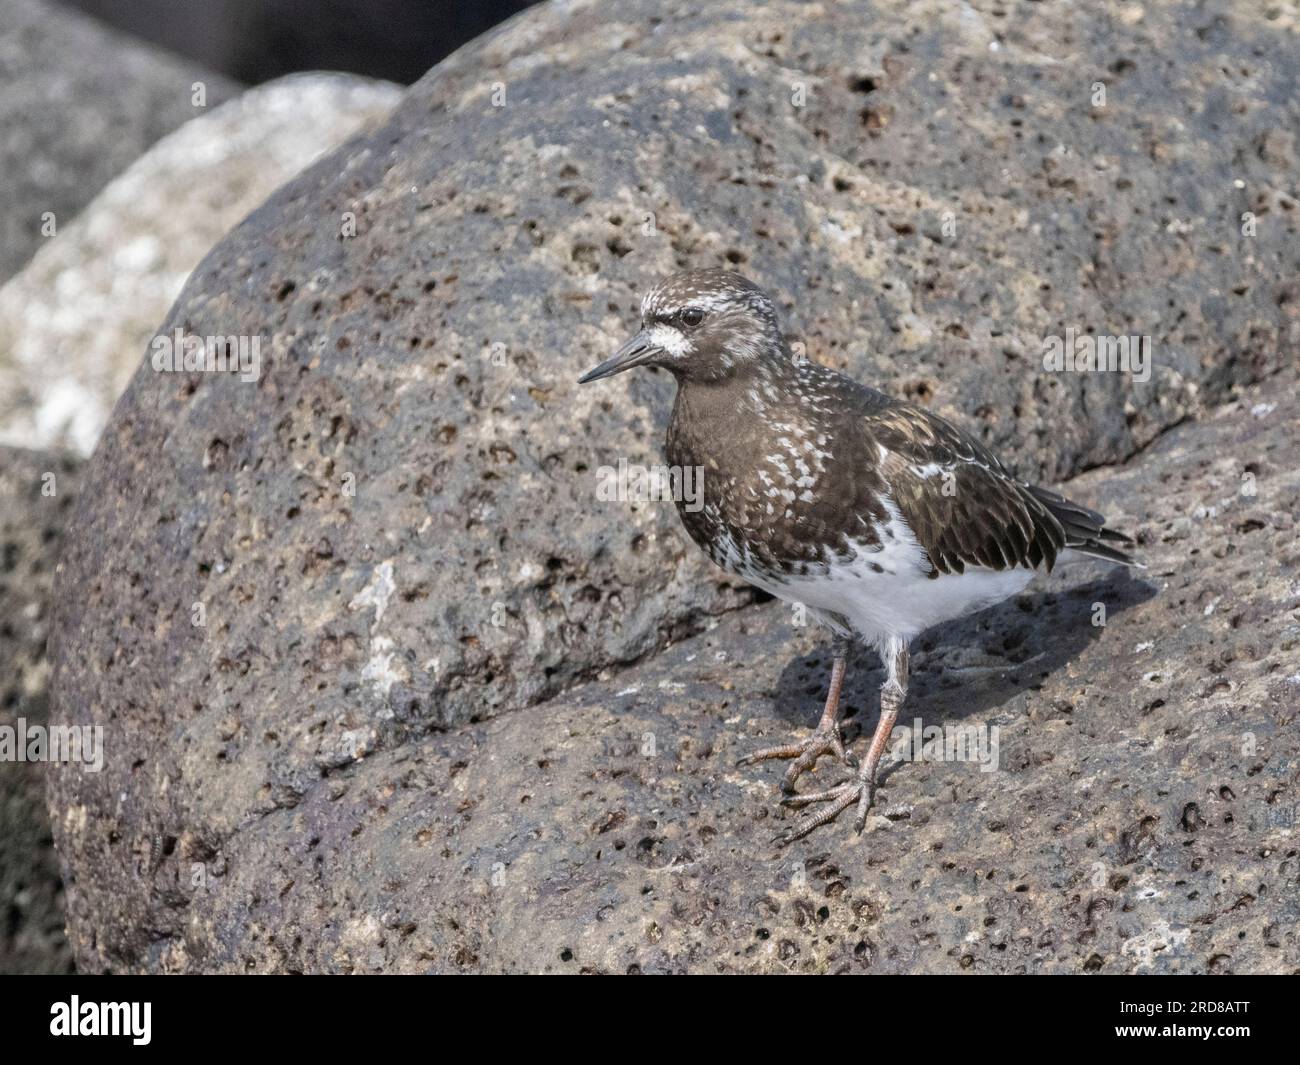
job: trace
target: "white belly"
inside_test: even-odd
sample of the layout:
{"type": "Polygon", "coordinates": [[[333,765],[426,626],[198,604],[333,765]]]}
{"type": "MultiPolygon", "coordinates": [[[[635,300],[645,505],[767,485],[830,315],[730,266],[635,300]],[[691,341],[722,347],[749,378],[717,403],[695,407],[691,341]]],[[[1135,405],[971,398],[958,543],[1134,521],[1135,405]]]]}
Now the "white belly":
{"type": "Polygon", "coordinates": [[[985,608],[1021,592],[1035,576],[1032,570],[1021,568],[1000,571],[969,565],[963,574],[942,574],[932,580],[927,575],[931,568],[928,558],[908,526],[891,505],[891,521],[878,529],[882,546],[862,545],[847,560],[832,562],[827,571],[818,575],[773,577],[743,566],[738,571],[748,580],[783,600],[804,604],[814,611],[839,615],[848,620],[857,637],[880,648],[892,640],[906,643],[929,627],[985,608]]]}

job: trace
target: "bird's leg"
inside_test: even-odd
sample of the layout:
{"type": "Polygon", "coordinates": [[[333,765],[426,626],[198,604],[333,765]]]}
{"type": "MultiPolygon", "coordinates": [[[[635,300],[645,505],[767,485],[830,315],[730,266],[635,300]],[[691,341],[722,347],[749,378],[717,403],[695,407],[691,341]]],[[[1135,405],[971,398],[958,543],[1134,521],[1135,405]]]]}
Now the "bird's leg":
{"type": "Polygon", "coordinates": [[[885,651],[886,680],[881,689],[881,712],[878,724],[856,780],[842,783],[824,791],[789,797],[781,801],[785,805],[799,807],[816,803],[827,803],[824,807],[806,816],[776,837],[776,843],[785,844],[803,837],[822,825],[831,821],[851,805],[857,804],[855,823],[858,834],[862,831],[874,796],[876,771],[905,698],[908,673],[908,650],[901,641],[892,641],[885,651]]]}
{"type": "Polygon", "coordinates": [[[874,795],[876,771],[893,729],[906,696],[909,661],[908,649],[901,644],[896,647],[891,646],[885,684],[881,687],[881,715],[859,775],[862,788],[855,821],[856,831],[861,834],[874,795]]]}
{"type": "Polygon", "coordinates": [[[844,747],[837,718],[841,692],[846,671],[849,643],[847,639],[837,637],[834,644],[832,669],[828,693],[822,717],[812,735],[807,740],[761,749],[743,757],[736,764],[740,766],[775,758],[793,758],[782,782],[782,791],[788,794],[793,793],[795,782],[802,773],[812,768],[823,754],[832,754],[843,764],[850,766],[856,764],[844,747]]]}

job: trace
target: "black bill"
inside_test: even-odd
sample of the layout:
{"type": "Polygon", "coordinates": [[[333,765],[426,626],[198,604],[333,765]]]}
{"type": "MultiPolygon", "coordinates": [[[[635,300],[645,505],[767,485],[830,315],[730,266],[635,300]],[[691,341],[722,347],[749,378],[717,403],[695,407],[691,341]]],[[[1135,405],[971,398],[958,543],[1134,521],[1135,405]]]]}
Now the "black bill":
{"type": "Polygon", "coordinates": [[[577,381],[581,384],[608,377],[640,365],[644,365],[663,352],[661,348],[654,344],[643,330],[631,338],[617,350],[615,354],[586,373],[577,381]]]}

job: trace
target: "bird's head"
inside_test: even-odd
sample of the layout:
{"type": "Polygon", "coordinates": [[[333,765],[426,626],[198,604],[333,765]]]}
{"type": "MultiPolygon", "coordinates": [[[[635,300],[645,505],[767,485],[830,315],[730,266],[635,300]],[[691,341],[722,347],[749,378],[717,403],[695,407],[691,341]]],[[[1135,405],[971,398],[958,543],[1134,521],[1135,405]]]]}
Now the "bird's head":
{"type": "Polygon", "coordinates": [[[671,371],[679,381],[718,381],[779,363],[790,358],[772,301],[762,290],[737,273],[719,269],[677,272],[656,284],[641,301],[641,329],[612,356],[581,377],[579,383],[605,378],[637,366],[659,366],[671,371]]]}

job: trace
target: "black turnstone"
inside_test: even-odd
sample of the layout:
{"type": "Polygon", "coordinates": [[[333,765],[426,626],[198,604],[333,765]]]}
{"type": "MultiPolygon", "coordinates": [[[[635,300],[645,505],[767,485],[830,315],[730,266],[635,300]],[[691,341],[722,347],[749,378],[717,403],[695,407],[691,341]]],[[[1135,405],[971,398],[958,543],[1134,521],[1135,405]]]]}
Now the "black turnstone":
{"type": "Polygon", "coordinates": [[[1133,542],[1107,526],[1101,514],[1013,476],[987,448],[940,417],[794,354],[783,336],[772,299],[750,281],[727,270],[677,272],[650,289],[641,303],[642,329],[612,356],[579,379],[583,384],[638,366],[663,366],[679,386],[666,438],[669,463],[703,470],[703,506],[677,507],[688,533],[717,565],[784,600],[803,603],[836,637],[829,691],[821,721],[809,739],[756,751],[740,762],[793,758],[782,784],[788,806],[819,805],[777,838],[783,843],[800,838],[855,804],[859,832],[872,802],[876,770],[906,694],[909,642],[926,628],[1010,598],[1068,549],[1130,566],[1135,560],[1112,545],[1133,542]],[[879,722],[855,778],[825,790],[796,795],[795,780],[826,753],[851,766],[836,719],[850,639],[876,647],[886,667],[879,722]]]}

